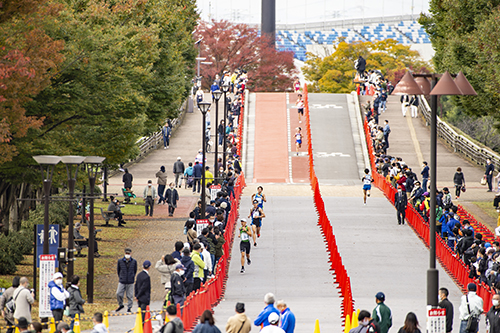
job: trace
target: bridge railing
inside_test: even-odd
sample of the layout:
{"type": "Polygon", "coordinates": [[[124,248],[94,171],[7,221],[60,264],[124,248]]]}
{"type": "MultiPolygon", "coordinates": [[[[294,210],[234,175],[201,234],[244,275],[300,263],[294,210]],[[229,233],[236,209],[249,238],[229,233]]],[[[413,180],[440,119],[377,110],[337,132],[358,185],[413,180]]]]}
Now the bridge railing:
{"type": "MultiPolygon", "coordinates": [[[[469,160],[479,165],[485,165],[488,158],[491,159],[494,165],[500,166],[500,155],[494,152],[490,149],[481,147],[464,136],[458,133],[450,126],[438,117],[437,118],[437,135],[445,141],[447,145],[451,147],[455,152],[461,154],[469,160]]],[[[423,115],[428,125],[430,124],[431,114],[431,109],[426,99],[421,96],[420,98],[419,109],[423,115]]]]}

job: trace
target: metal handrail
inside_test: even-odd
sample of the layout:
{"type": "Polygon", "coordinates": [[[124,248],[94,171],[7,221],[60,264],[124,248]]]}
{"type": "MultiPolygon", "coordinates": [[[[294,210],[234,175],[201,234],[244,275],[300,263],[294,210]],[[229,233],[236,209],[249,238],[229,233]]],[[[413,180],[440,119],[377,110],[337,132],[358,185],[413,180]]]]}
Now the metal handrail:
{"type": "MultiPolygon", "coordinates": [[[[485,165],[487,158],[491,159],[492,163],[500,168],[500,155],[494,152],[490,149],[481,147],[464,136],[459,134],[449,125],[438,117],[437,118],[437,135],[441,138],[456,152],[464,156],[468,159],[479,165],[485,165]]],[[[428,126],[430,124],[431,110],[429,105],[426,99],[420,96],[419,110],[423,115],[428,126]]]]}

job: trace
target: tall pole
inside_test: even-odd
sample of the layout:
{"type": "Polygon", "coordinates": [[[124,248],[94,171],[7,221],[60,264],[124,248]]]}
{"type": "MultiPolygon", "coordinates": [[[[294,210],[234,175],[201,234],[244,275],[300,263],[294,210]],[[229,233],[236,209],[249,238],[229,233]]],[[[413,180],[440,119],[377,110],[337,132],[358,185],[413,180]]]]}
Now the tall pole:
{"type": "Polygon", "coordinates": [[[73,203],[76,180],[71,177],[68,179],[69,197],[69,209],[68,242],[68,260],[67,277],[70,278],[74,275],[74,264],[73,260],[74,256],[74,226],[73,221],[74,223],[74,201],[73,203]]]}
{"type": "Polygon", "coordinates": [[[262,0],[261,17],[261,35],[267,35],[271,44],[275,46],[276,14],[276,0],[262,0]]]}
{"type": "Polygon", "coordinates": [[[49,206],[50,196],[51,180],[47,179],[44,179],[43,185],[44,189],[44,229],[43,236],[44,234],[43,243],[43,254],[49,254],[49,206]]]}
{"type": "Polygon", "coordinates": [[[205,163],[206,155],[206,112],[202,112],[203,116],[202,127],[202,137],[203,135],[202,142],[202,166],[203,164],[202,171],[202,187],[201,196],[202,194],[201,203],[202,201],[201,214],[202,218],[205,218],[206,214],[205,215],[206,205],[205,184],[206,178],[205,167],[206,161],[205,163]]]}
{"type": "Polygon", "coordinates": [[[227,108],[226,104],[227,102],[226,97],[226,93],[224,90],[224,109],[223,113],[224,117],[224,123],[223,142],[223,169],[226,170],[226,153],[227,149],[226,136],[226,132],[227,112],[227,108]]]}
{"type": "MultiPolygon", "coordinates": [[[[90,212],[88,228],[89,229],[88,246],[88,262],[87,285],[87,303],[93,303],[94,279],[94,244],[95,240],[94,231],[94,193],[96,180],[95,176],[89,176],[90,190],[90,199],[89,203],[90,205],[90,212]]],[[[97,167],[96,165],[91,167],[97,167]]]]}
{"type": "MultiPolygon", "coordinates": [[[[429,241],[430,257],[429,268],[427,272],[427,304],[436,307],[438,304],[438,271],[436,268],[436,192],[437,158],[437,97],[436,95],[431,95],[431,136],[430,159],[430,178],[431,187],[430,200],[429,241]]],[[[432,81],[432,87],[433,89],[437,82],[437,78],[433,76],[432,81]]]]}
{"type": "Polygon", "coordinates": [[[218,112],[219,112],[218,108],[219,100],[216,100],[216,104],[215,121],[215,152],[214,167],[213,171],[216,178],[217,177],[219,168],[218,167],[218,125],[218,112]]]}

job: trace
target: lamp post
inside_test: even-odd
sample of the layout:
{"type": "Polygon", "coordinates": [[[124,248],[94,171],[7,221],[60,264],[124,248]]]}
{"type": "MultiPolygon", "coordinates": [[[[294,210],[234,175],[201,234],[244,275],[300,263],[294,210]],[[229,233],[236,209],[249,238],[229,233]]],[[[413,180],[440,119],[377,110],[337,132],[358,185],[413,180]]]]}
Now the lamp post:
{"type": "Polygon", "coordinates": [[[205,174],[206,156],[206,114],[210,108],[211,103],[207,102],[201,102],[197,104],[203,116],[202,123],[202,183],[201,188],[202,186],[201,199],[202,204],[201,211],[201,215],[204,219],[205,215],[206,203],[205,190],[205,186],[206,178],[205,174]]]}
{"type": "Polygon", "coordinates": [[[43,180],[44,196],[44,215],[43,250],[43,254],[49,254],[49,211],[50,191],[53,173],[54,168],[56,164],[58,164],[62,157],[51,155],[38,155],[33,157],[40,166],[43,180]]]}
{"type": "Polygon", "coordinates": [[[218,107],[220,98],[222,94],[221,90],[217,90],[213,92],[213,94],[215,101],[216,108],[215,117],[215,154],[214,169],[214,173],[217,178],[218,170],[218,120],[218,107]]]}
{"type": "MultiPolygon", "coordinates": [[[[222,86],[222,89],[224,93],[224,124],[226,128],[227,124],[226,126],[227,119],[227,102],[226,95],[230,88],[228,84],[224,83],[222,86]]],[[[224,127],[223,139],[224,137],[223,144],[223,167],[225,171],[226,169],[226,153],[227,149],[226,138],[226,130],[224,127]]]]}
{"type": "Polygon", "coordinates": [[[68,243],[68,260],[67,275],[70,279],[74,274],[74,235],[73,230],[74,226],[73,221],[74,223],[74,193],[76,181],[79,165],[84,161],[85,157],[79,156],[62,156],[61,159],[62,163],[64,163],[66,167],[68,179],[69,199],[68,243]]]}
{"type": "Polygon", "coordinates": [[[438,82],[438,74],[410,74],[408,71],[394,89],[393,94],[422,95],[427,88],[428,82],[426,78],[430,77],[432,80],[432,89],[429,93],[431,97],[431,127],[430,164],[430,185],[431,183],[430,204],[429,235],[429,253],[430,255],[429,268],[427,272],[427,306],[438,307],[438,271],[436,268],[436,216],[437,168],[437,98],[441,95],[477,95],[461,71],[459,74],[455,83],[450,74],[446,71],[438,82]],[[426,79],[424,81],[419,79],[419,84],[414,80],[413,76],[426,79]]]}
{"type": "Polygon", "coordinates": [[[94,245],[95,241],[94,226],[94,193],[97,175],[101,164],[105,159],[104,157],[94,156],[89,156],[84,159],[89,178],[90,188],[90,212],[88,228],[89,230],[88,247],[89,251],[88,258],[87,289],[87,299],[88,303],[93,303],[94,275],[94,245]]]}

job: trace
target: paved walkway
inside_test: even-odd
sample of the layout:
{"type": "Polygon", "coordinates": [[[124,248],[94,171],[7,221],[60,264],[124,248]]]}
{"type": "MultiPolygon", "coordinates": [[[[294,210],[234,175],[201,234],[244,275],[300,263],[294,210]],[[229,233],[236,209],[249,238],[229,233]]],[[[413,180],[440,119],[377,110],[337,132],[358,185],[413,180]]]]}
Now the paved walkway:
{"type": "MultiPolygon", "coordinates": [[[[406,117],[402,117],[401,105],[398,96],[389,96],[386,112],[379,116],[380,125],[387,119],[391,128],[391,133],[389,137],[390,147],[387,153],[393,156],[400,156],[414,171],[421,178],[420,174],[422,161],[430,162],[430,129],[421,115],[417,118],[412,118],[409,111],[406,117]]],[[[478,183],[484,174],[484,168],[470,162],[454,152],[440,140],[438,140],[437,151],[438,156],[437,184],[438,188],[448,187],[454,198],[454,190],[453,177],[457,167],[461,167],[466,181],[467,189],[457,202],[473,213],[476,218],[493,229],[496,225],[497,221],[482,212],[471,202],[480,201],[486,201],[490,203],[493,211],[492,201],[495,194],[486,192],[488,186],[483,186],[478,183]]],[[[361,96],[360,100],[363,104],[372,96],[361,96]]]]}

